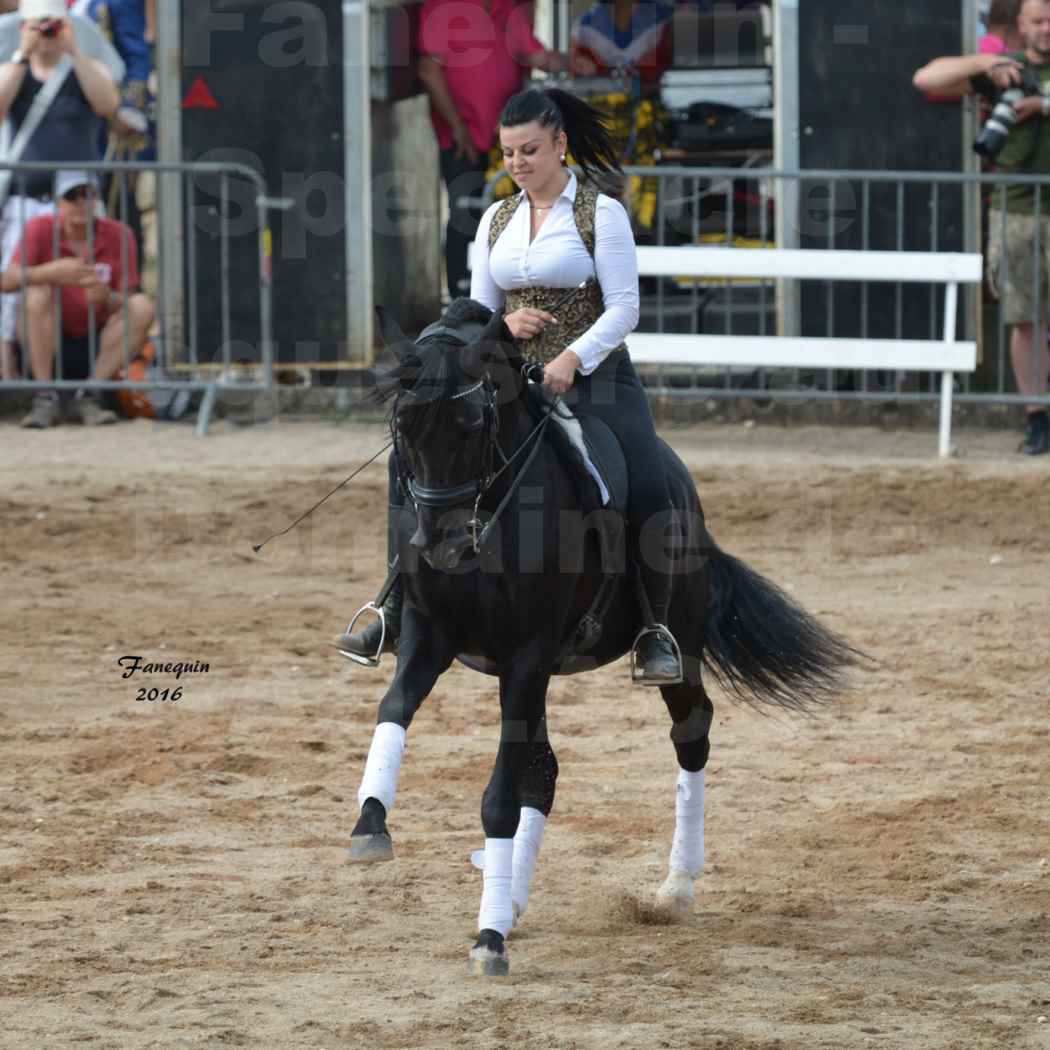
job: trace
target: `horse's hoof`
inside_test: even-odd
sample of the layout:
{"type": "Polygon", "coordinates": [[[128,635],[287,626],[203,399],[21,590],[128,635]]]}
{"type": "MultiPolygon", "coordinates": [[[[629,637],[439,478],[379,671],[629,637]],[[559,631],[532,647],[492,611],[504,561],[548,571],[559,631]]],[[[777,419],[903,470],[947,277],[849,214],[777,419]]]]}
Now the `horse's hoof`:
{"type": "Polygon", "coordinates": [[[347,854],[347,862],[352,863],[376,863],[392,861],[394,857],[391,838],[387,832],[376,834],[351,836],[350,844],[347,854]]]}
{"type": "Polygon", "coordinates": [[[504,938],[496,930],[482,930],[476,943],[469,953],[468,962],[468,974],[472,976],[496,977],[509,975],[509,956],[505,946],[504,938]]]}
{"type": "Polygon", "coordinates": [[[656,895],[656,903],[658,907],[663,908],[681,915],[688,915],[692,910],[695,902],[694,881],[692,876],[685,872],[677,871],[671,871],[664,883],[659,888],[656,895]]]}

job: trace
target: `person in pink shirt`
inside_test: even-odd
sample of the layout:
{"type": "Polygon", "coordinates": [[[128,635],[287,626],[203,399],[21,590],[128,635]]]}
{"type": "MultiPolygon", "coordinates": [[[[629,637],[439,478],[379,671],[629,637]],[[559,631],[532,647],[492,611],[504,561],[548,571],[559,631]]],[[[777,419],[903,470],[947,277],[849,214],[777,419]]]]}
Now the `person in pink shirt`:
{"type": "MultiPolygon", "coordinates": [[[[445,258],[449,294],[453,299],[468,292],[469,276],[467,265],[468,247],[474,238],[482,209],[463,203],[463,198],[479,198],[484,188],[484,179],[500,113],[506,101],[520,89],[525,72],[536,69],[552,73],[568,71],[570,62],[567,55],[545,49],[532,30],[532,4],[511,0],[423,0],[420,29],[422,55],[418,72],[430,98],[431,118],[439,145],[441,174],[449,195],[449,219],[446,229],[445,258]]],[[[573,64],[575,73],[593,74],[594,64],[585,59],[573,64]]]]}
{"type": "Polygon", "coordinates": [[[989,12],[986,34],[979,40],[978,53],[999,54],[1024,50],[1018,27],[1020,0],[993,0],[989,12]]]}

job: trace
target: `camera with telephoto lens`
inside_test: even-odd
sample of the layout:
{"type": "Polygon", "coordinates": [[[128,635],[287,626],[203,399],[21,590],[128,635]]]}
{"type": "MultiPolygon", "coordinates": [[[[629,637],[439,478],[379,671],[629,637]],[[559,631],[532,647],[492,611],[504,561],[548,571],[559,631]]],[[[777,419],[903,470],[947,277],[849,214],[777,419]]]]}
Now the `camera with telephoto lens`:
{"type": "Polygon", "coordinates": [[[41,36],[48,38],[54,38],[58,33],[61,27],[61,19],[48,19],[41,20],[38,26],[41,36]]]}
{"type": "Polygon", "coordinates": [[[974,144],[974,151],[984,157],[993,158],[1001,151],[1011,130],[1017,122],[1018,115],[1014,107],[1015,103],[1026,97],[1042,96],[1042,87],[1038,78],[1029,70],[1025,69],[1022,73],[1022,83],[1003,91],[983,126],[974,144]]]}

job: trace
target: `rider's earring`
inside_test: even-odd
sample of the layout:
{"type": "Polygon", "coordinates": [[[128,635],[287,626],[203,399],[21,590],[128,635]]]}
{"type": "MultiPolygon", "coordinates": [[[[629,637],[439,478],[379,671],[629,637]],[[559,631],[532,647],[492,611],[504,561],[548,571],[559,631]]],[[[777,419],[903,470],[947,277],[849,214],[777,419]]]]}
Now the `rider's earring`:
{"type": "Polygon", "coordinates": [[[560,159],[562,163],[564,163],[566,158],[565,154],[561,154],[560,159]]]}

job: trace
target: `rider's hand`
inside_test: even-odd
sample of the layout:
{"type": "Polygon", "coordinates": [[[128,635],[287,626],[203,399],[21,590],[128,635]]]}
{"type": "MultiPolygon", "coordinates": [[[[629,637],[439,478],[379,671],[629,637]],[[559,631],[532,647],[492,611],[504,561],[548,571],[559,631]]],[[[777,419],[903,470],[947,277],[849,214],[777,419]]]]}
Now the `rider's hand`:
{"type": "Polygon", "coordinates": [[[548,324],[557,324],[556,319],[546,311],[532,308],[524,307],[512,312],[504,318],[504,322],[515,339],[524,340],[530,339],[542,332],[548,324]]]}
{"type": "Polygon", "coordinates": [[[554,393],[561,395],[566,393],[573,385],[576,371],[581,366],[581,361],[577,354],[570,349],[566,349],[544,368],[544,384],[550,388],[554,393]]]}

